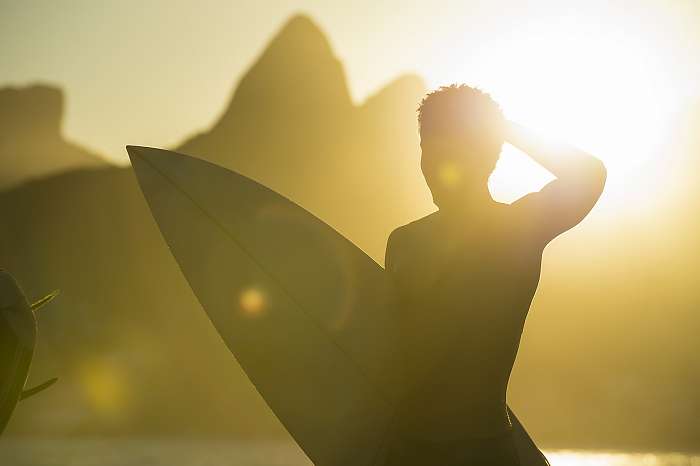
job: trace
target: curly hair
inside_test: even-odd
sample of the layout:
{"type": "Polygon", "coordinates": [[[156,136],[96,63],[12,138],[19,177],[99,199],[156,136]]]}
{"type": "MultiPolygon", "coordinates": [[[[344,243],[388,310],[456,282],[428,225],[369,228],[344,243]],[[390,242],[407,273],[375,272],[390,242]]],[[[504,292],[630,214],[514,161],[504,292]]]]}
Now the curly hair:
{"type": "Polygon", "coordinates": [[[471,137],[478,141],[487,138],[496,138],[491,140],[502,141],[505,123],[503,112],[497,102],[488,94],[476,88],[461,84],[454,84],[447,86],[443,86],[425,96],[417,109],[418,115],[419,130],[422,138],[435,136],[439,137],[462,136],[471,137]]]}

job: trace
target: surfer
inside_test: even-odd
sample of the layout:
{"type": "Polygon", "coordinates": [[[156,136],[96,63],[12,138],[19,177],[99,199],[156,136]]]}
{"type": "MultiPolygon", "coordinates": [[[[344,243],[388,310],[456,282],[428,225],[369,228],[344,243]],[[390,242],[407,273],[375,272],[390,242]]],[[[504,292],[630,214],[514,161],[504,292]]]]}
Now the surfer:
{"type": "Polygon", "coordinates": [[[543,249],[554,237],[578,224],[591,210],[602,192],[606,178],[605,166],[596,158],[572,147],[545,142],[521,126],[505,120],[498,104],[487,94],[465,85],[450,85],[426,95],[418,110],[421,145],[421,168],[438,211],[393,231],[388,240],[385,265],[397,289],[400,303],[400,327],[409,384],[390,429],[387,465],[519,465],[506,406],[506,390],[528,310],[538,285],[543,249]],[[493,201],[487,185],[505,141],[513,145],[552,173],[557,180],[509,205],[493,201]]]}

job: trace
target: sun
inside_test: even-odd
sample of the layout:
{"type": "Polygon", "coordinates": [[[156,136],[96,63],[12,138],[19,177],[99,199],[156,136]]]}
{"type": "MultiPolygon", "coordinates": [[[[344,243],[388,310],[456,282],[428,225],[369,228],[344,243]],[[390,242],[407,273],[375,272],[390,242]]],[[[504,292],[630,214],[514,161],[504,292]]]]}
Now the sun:
{"type": "MultiPolygon", "coordinates": [[[[644,204],[656,194],[651,188],[657,169],[664,164],[664,145],[667,141],[673,116],[679,106],[679,96],[674,95],[673,77],[661,51],[656,49],[653,36],[624,25],[582,20],[578,18],[561,18],[557,20],[528,21],[509,35],[497,37],[480,45],[479,50],[462,69],[456,69],[447,81],[459,80],[486,90],[501,104],[508,118],[530,127],[545,136],[573,144],[601,158],[607,165],[609,176],[604,199],[608,205],[644,204]]],[[[489,188],[497,200],[509,202],[544,184],[553,177],[507,144],[489,188]]]]}

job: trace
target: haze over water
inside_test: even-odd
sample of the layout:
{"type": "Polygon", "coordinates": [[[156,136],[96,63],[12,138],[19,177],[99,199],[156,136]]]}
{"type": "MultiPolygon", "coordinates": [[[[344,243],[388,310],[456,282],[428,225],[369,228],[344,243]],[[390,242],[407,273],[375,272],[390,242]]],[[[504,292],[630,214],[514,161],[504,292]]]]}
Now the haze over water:
{"type": "MultiPolygon", "coordinates": [[[[134,440],[29,440],[13,438],[6,438],[0,441],[0,464],[10,464],[14,466],[103,466],[228,466],[232,465],[251,466],[311,466],[312,464],[295,445],[287,443],[265,442],[240,442],[148,439],[134,440]]],[[[545,451],[552,466],[700,466],[700,455],[671,454],[562,451],[545,451]]]]}

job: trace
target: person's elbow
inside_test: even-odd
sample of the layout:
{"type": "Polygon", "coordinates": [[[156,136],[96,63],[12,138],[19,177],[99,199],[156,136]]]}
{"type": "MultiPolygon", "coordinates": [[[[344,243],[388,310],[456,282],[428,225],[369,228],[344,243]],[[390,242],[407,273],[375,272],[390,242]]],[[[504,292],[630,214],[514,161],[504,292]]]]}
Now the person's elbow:
{"type": "Polygon", "coordinates": [[[604,163],[599,159],[595,158],[593,164],[592,175],[593,181],[598,188],[601,194],[605,186],[607,179],[607,169],[604,163]]]}
{"type": "Polygon", "coordinates": [[[595,192],[598,196],[603,192],[607,179],[607,169],[603,162],[599,159],[591,156],[587,161],[585,169],[585,176],[586,184],[592,192],[595,192]]]}

